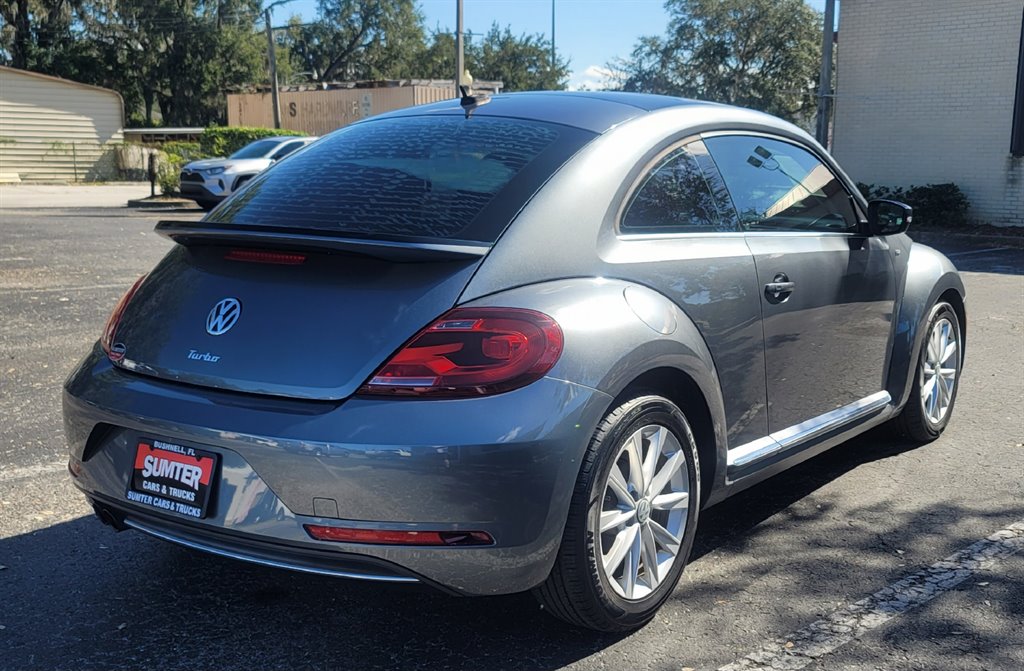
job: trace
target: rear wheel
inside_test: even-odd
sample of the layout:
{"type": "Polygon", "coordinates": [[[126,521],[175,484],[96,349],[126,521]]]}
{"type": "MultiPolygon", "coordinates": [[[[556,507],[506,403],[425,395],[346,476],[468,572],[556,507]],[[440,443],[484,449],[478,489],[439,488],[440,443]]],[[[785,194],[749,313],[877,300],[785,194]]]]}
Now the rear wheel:
{"type": "Polygon", "coordinates": [[[928,442],[937,438],[945,429],[951,417],[958,388],[962,359],[962,339],[960,323],[955,311],[949,303],[940,302],[932,309],[914,378],[911,396],[896,422],[897,429],[903,436],[919,442],[928,442]]]}
{"type": "Polygon", "coordinates": [[[681,410],[665,398],[651,395],[634,398],[610,412],[596,431],[582,463],[558,557],[549,579],[534,591],[541,604],[559,618],[576,625],[603,631],[626,631],[645,625],[670,595],[683,570],[693,542],[700,498],[698,456],[692,432],[681,410]]]}

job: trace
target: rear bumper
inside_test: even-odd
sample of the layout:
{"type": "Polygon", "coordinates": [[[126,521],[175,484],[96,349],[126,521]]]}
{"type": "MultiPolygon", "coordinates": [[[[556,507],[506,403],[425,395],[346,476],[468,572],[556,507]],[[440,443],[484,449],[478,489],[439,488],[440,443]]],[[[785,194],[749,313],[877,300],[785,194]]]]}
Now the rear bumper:
{"type": "Polygon", "coordinates": [[[96,348],[70,377],[64,392],[65,426],[78,488],[140,530],[213,552],[289,568],[375,579],[376,575],[410,577],[463,594],[495,594],[521,591],[539,584],[549,573],[559,544],[582,452],[611,399],[603,393],[560,380],[545,379],[518,391],[482,399],[414,401],[352,399],[330,403],[256,397],[160,381],[115,369],[96,348]],[[218,452],[221,472],[207,519],[192,520],[127,501],[125,494],[135,447],[140,437],[162,438],[218,452]],[[304,531],[303,524],[325,524],[359,528],[445,531],[476,530],[490,533],[497,544],[487,547],[406,547],[315,541],[304,531]],[[355,570],[361,559],[373,565],[355,570]]]}
{"type": "Polygon", "coordinates": [[[221,530],[213,530],[178,520],[172,521],[137,515],[135,510],[126,509],[116,500],[93,493],[85,495],[101,520],[119,530],[134,529],[166,541],[208,553],[258,564],[313,574],[384,582],[405,583],[421,582],[417,576],[395,565],[369,557],[358,555],[345,555],[335,552],[326,552],[313,546],[293,545],[287,546],[221,530]]]}

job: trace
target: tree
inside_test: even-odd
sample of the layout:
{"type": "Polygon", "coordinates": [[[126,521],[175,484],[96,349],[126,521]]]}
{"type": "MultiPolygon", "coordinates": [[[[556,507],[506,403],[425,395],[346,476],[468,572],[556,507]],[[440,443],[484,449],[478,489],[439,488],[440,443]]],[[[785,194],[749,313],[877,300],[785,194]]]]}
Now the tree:
{"type": "Polygon", "coordinates": [[[479,79],[504,81],[505,91],[546,90],[564,89],[569,75],[569,62],[558,57],[552,69],[550,43],[542,34],[514,36],[509,27],[501,29],[494,23],[481,42],[470,49],[469,68],[474,77],[479,79]]]}
{"type": "MultiPolygon", "coordinates": [[[[550,42],[541,34],[515,36],[507,25],[504,29],[493,23],[487,34],[479,41],[467,36],[465,43],[465,67],[476,80],[501,80],[505,91],[545,90],[564,90],[570,72],[568,61],[556,57],[555,69],[551,69],[550,42]]],[[[454,34],[446,32],[437,32],[430,46],[417,61],[422,71],[421,77],[450,79],[454,77],[454,34]]]]}
{"type": "Polygon", "coordinates": [[[416,77],[417,57],[426,49],[422,17],[413,0],[319,0],[317,20],[310,24],[301,24],[293,20],[284,39],[293,60],[294,69],[304,73],[313,81],[416,77]]]}
{"type": "Polygon", "coordinates": [[[608,66],[619,75],[617,88],[629,91],[640,91],[697,98],[754,108],[794,120],[808,119],[817,105],[814,93],[820,64],[822,15],[799,0],[668,0],[665,5],[671,17],[666,35],[662,37],[645,37],[640,40],[629,58],[613,62],[608,66]]]}
{"type": "Polygon", "coordinates": [[[19,68],[65,77],[77,76],[82,68],[84,51],[75,27],[77,15],[82,10],[82,0],[4,0],[0,5],[0,62],[19,68]]]}
{"type": "Polygon", "coordinates": [[[110,73],[112,85],[127,98],[141,99],[146,125],[153,124],[153,107],[158,105],[164,125],[200,126],[224,120],[224,89],[264,78],[264,47],[255,28],[261,3],[255,0],[95,0],[97,8],[102,1],[104,8],[94,14],[90,32],[104,51],[103,63],[118,65],[110,73]]]}

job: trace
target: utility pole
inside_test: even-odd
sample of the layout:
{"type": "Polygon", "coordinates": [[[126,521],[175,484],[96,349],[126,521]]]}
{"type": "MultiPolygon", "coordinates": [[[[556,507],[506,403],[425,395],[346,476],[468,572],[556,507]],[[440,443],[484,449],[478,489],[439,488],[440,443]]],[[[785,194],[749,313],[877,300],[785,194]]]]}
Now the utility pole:
{"type": "Polygon", "coordinates": [[[455,34],[456,50],[455,64],[456,74],[454,82],[455,86],[455,95],[457,98],[461,97],[460,87],[465,69],[464,62],[464,45],[463,34],[464,30],[463,19],[463,0],[457,0],[456,35],[455,34]]]}
{"type": "Polygon", "coordinates": [[[268,56],[272,97],[273,119],[275,128],[281,128],[281,119],[276,61],[276,52],[273,35],[272,18],[272,8],[285,4],[293,0],[277,0],[265,6],[263,10],[264,14],[268,49],[268,56]]]}
{"type": "Polygon", "coordinates": [[[836,0],[825,0],[825,7],[822,46],[822,61],[819,84],[816,134],[816,138],[821,145],[827,148],[829,131],[830,110],[832,99],[832,61],[835,38],[835,14],[836,0]]]}
{"type": "Polygon", "coordinates": [[[266,25],[266,33],[268,44],[268,51],[271,87],[274,128],[281,129],[281,116],[279,100],[278,82],[276,62],[276,52],[273,35],[273,30],[271,22],[271,7],[269,6],[264,10],[264,14],[266,25]]]}
{"type": "Polygon", "coordinates": [[[554,73],[556,65],[555,28],[555,0],[552,0],[551,9],[552,14],[551,19],[551,45],[550,64],[551,72],[554,73]]]}

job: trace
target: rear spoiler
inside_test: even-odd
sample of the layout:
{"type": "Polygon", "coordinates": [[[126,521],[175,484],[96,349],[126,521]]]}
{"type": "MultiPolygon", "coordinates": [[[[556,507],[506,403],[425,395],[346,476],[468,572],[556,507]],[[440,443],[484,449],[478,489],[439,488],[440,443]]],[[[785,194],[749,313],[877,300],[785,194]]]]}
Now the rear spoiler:
{"type": "Polygon", "coordinates": [[[197,245],[234,245],[270,247],[294,250],[329,251],[358,254],[398,262],[455,261],[477,259],[486,255],[490,248],[488,244],[402,241],[346,237],[334,234],[330,231],[320,231],[305,229],[294,230],[259,226],[221,225],[213,222],[177,221],[160,221],[155,228],[156,233],[186,247],[197,245]]]}

